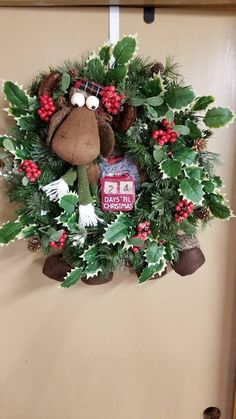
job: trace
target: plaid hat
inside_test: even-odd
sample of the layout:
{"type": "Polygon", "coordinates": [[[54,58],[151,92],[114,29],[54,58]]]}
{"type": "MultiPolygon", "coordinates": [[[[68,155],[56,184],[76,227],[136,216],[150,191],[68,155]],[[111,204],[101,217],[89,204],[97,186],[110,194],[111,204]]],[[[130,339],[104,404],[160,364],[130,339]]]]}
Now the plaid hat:
{"type": "Polygon", "coordinates": [[[81,90],[91,95],[98,96],[99,96],[102,90],[103,90],[103,86],[100,85],[95,83],[80,79],[76,81],[73,87],[81,90]]]}

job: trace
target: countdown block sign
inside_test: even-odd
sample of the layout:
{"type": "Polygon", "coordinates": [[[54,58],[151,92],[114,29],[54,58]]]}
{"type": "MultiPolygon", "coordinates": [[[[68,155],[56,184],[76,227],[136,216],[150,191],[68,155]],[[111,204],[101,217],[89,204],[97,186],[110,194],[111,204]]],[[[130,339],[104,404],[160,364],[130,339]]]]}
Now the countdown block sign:
{"type": "Polygon", "coordinates": [[[118,212],[126,212],[130,211],[134,208],[135,198],[135,182],[133,177],[128,175],[123,175],[121,176],[115,175],[113,176],[107,176],[103,177],[100,181],[101,189],[101,202],[103,211],[118,212]]]}

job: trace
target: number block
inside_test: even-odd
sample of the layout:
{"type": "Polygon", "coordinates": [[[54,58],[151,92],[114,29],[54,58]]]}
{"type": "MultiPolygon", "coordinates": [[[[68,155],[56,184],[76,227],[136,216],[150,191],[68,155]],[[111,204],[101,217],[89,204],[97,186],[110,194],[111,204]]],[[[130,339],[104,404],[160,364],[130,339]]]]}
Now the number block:
{"type": "Polygon", "coordinates": [[[133,177],[128,175],[123,175],[121,176],[117,175],[112,176],[107,176],[103,177],[100,181],[101,191],[101,203],[103,211],[118,212],[127,212],[133,210],[135,201],[135,182],[133,177]]]}

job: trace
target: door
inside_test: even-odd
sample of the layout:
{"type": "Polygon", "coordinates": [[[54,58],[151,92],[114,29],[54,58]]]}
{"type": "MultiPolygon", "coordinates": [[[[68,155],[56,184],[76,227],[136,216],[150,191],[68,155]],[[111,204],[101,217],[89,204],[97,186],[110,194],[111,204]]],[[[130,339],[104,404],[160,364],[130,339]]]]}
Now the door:
{"type": "MultiPolygon", "coordinates": [[[[4,419],[140,419],[200,419],[205,408],[215,405],[221,409],[223,419],[230,419],[232,415],[233,387],[233,313],[235,289],[235,257],[234,252],[235,220],[229,222],[217,222],[199,237],[206,257],[206,264],[192,276],[183,278],[172,272],[160,280],[139,285],[135,276],[124,270],[116,273],[113,281],[100,287],[90,287],[82,283],[68,290],[59,290],[54,282],[42,276],[41,270],[43,261],[40,255],[27,254],[26,243],[18,242],[0,250],[0,326],[1,334],[0,357],[0,417],[4,419]]],[[[121,8],[120,34],[138,33],[140,53],[164,61],[166,55],[173,55],[179,63],[187,83],[192,85],[199,95],[212,94],[217,97],[217,104],[227,105],[236,110],[236,12],[165,9],[157,9],[155,22],[149,26],[143,22],[143,9],[121,8]]],[[[0,40],[2,56],[0,64],[0,77],[29,85],[32,75],[67,58],[74,58],[103,44],[108,38],[108,8],[0,8],[0,40]]],[[[225,164],[217,169],[224,180],[231,207],[235,209],[235,144],[236,124],[218,131],[211,141],[211,150],[221,155],[225,164]]],[[[5,198],[1,183],[0,217],[2,222],[13,216],[13,208],[5,198]]],[[[0,132],[5,132],[9,122],[5,113],[1,112],[0,132]]],[[[5,104],[1,95],[1,108],[5,104]]]]}

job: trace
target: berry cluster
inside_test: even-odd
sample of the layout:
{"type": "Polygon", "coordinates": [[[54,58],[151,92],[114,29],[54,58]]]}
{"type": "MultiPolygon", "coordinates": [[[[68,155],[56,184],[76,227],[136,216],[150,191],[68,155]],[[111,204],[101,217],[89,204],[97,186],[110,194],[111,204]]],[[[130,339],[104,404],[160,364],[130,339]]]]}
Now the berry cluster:
{"type": "Polygon", "coordinates": [[[45,121],[49,121],[50,118],[56,110],[55,104],[53,100],[53,98],[46,94],[44,94],[39,97],[39,98],[41,106],[38,110],[37,112],[41,120],[45,121]]]}
{"type": "Polygon", "coordinates": [[[68,235],[66,231],[63,231],[63,232],[60,238],[57,242],[51,241],[49,242],[49,246],[52,247],[59,249],[62,249],[63,248],[68,237],[68,235]]]}
{"type": "MultiPolygon", "coordinates": [[[[153,233],[151,232],[150,227],[150,222],[148,221],[146,221],[142,223],[139,223],[137,228],[138,232],[134,237],[135,238],[139,238],[143,240],[144,242],[147,240],[147,236],[153,233]]],[[[144,247],[142,246],[138,246],[140,247],[134,246],[132,249],[134,253],[137,253],[141,247],[142,248],[144,247]]]]}
{"type": "Polygon", "coordinates": [[[107,86],[102,90],[100,94],[102,98],[102,101],[105,107],[109,113],[114,114],[118,114],[119,111],[123,100],[125,96],[124,94],[119,95],[116,91],[115,87],[113,86],[107,86]]]}
{"type": "Polygon", "coordinates": [[[159,145],[163,145],[167,143],[172,143],[176,142],[178,135],[172,128],[174,124],[174,122],[169,123],[167,119],[164,119],[162,122],[162,129],[152,131],[152,138],[157,141],[159,145]]]}
{"type": "Polygon", "coordinates": [[[193,211],[194,205],[191,201],[189,203],[186,199],[182,199],[176,206],[175,220],[176,222],[180,222],[185,220],[193,211]]]}
{"type": "Polygon", "coordinates": [[[32,160],[24,160],[21,164],[18,170],[20,172],[25,172],[26,176],[31,182],[35,182],[41,175],[42,173],[37,164],[32,160]]]}

